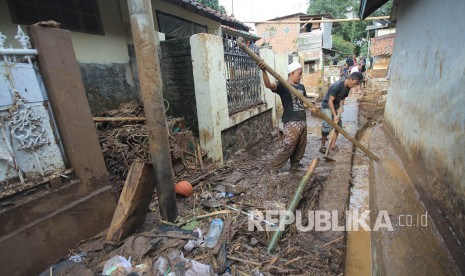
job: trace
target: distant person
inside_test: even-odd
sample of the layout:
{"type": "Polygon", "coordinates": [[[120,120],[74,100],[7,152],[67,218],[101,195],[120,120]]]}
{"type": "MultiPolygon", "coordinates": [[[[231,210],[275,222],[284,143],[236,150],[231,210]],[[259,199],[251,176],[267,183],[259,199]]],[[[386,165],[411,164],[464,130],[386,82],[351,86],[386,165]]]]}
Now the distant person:
{"type": "Polygon", "coordinates": [[[349,74],[349,67],[347,63],[346,63],[343,68],[344,74],[344,78],[347,78],[349,74]]]}
{"type": "MultiPolygon", "coordinates": [[[[335,123],[342,127],[342,122],[338,116],[338,109],[341,108],[341,115],[344,110],[343,107],[345,102],[345,98],[348,96],[350,89],[359,85],[363,79],[362,73],[358,72],[350,74],[348,78],[335,82],[328,90],[322,102],[321,108],[323,113],[328,117],[333,119],[335,123]]],[[[322,153],[326,153],[326,143],[327,137],[333,128],[333,127],[323,119],[322,124],[321,132],[322,136],[322,140],[321,146],[319,151],[322,153]]],[[[336,143],[338,132],[335,132],[334,137],[332,142],[329,146],[331,150],[337,150],[336,143]]]]}
{"type": "MultiPolygon", "coordinates": [[[[362,66],[363,65],[359,64],[354,66],[353,66],[351,70],[350,71],[351,74],[356,72],[360,72],[361,74],[362,66]]],[[[360,85],[353,87],[353,93],[358,93],[360,90],[360,85]]]]}
{"type": "Polygon", "coordinates": [[[358,65],[357,56],[355,55],[353,55],[353,66],[357,66],[358,65]]]}
{"type": "MultiPolygon", "coordinates": [[[[280,82],[270,82],[267,72],[265,70],[265,62],[258,63],[258,67],[262,70],[265,87],[276,93],[280,96],[283,106],[284,112],[282,116],[284,140],[283,146],[275,155],[273,159],[270,163],[270,173],[274,176],[278,175],[280,169],[290,160],[292,171],[299,170],[303,165],[299,163],[305,152],[307,141],[307,131],[306,114],[303,102],[299,99],[280,82]]],[[[302,65],[296,61],[288,65],[288,77],[287,82],[306,97],[306,91],[304,85],[300,83],[302,76],[302,65]]]]}
{"type": "Polygon", "coordinates": [[[345,64],[340,66],[339,69],[339,75],[341,80],[347,78],[348,74],[348,68],[347,63],[345,64]]]}
{"type": "Polygon", "coordinates": [[[350,57],[352,56],[348,56],[346,60],[346,62],[348,65],[349,71],[351,70],[354,65],[354,62],[352,58],[350,57]]]}
{"type": "Polygon", "coordinates": [[[364,88],[366,88],[366,59],[363,55],[360,61],[361,68],[360,71],[361,72],[363,77],[363,81],[362,83],[364,88]]]}

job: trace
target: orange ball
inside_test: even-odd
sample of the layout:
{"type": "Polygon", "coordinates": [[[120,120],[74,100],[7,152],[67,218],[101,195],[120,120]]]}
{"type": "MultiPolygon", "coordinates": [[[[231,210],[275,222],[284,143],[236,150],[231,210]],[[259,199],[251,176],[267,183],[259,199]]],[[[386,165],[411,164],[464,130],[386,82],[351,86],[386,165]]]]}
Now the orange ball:
{"type": "Polygon", "coordinates": [[[178,182],[175,187],[175,190],[176,194],[186,197],[190,197],[193,193],[193,189],[191,184],[187,181],[183,181],[185,180],[178,182]]]}

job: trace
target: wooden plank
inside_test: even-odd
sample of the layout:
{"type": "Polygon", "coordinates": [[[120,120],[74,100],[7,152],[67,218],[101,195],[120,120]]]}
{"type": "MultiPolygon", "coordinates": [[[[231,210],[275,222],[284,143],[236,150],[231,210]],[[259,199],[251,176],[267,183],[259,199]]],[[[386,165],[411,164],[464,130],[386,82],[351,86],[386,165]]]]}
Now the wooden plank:
{"type": "Polygon", "coordinates": [[[151,201],[154,188],[154,183],[155,177],[153,167],[143,163],[142,161],[134,161],[131,166],[117,206],[110,226],[106,238],[107,241],[114,242],[118,242],[135,232],[143,221],[151,201]]]}

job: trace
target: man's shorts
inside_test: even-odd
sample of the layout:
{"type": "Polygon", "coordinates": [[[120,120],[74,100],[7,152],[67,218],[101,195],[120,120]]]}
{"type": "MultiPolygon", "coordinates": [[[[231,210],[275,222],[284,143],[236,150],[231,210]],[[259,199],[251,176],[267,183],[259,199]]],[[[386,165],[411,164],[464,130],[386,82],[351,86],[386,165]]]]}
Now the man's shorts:
{"type": "MultiPolygon", "coordinates": [[[[328,136],[331,131],[333,128],[331,125],[324,120],[322,120],[322,124],[321,131],[322,136],[328,136]]],[[[323,108],[322,111],[326,116],[334,120],[334,116],[332,114],[331,110],[328,108],[323,108]]],[[[342,129],[342,119],[340,118],[338,122],[338,124],[342,129]]]]}

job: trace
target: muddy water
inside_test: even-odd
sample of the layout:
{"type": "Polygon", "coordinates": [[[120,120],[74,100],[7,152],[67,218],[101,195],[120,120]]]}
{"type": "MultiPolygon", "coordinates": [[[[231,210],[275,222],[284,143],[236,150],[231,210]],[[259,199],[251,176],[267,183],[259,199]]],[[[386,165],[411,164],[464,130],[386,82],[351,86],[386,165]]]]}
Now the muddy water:
{"type": "MultiPolygon", "coordinates": [[[[371,233],[360,229],[357,231],[351,231],[347,232],[346,252],[346,258],[345,275],[372,275],[371,258],[371,233]]],[[[349,210],[360,214],[367,210],[370,211],[369,200],[369,166],[368,159],[364,158],[360,155],[356,154],[354,157],[352,171],[352,185],[350,192],[349,210]]],[[[371,135],[371,129],[366,129],[363,134],[360,140],[362,144],[366,145],[371,135]]],[[[370,225],[370,217],[366,217],[365,221],[367,225],[370,225]]]]}
{"type": "Polygon", "coordinates": [[[402,182],[403,183],[408,184],[412,183],[406,172],[399,164],[399,163],[394,160],[390,159],[385,159],[381,160],[380,165],[384,167],[385,170],[389,172],[390,176],[391,176],[402,182]]]}

